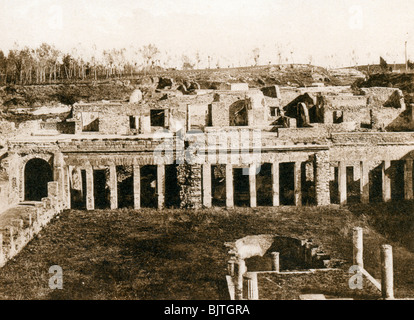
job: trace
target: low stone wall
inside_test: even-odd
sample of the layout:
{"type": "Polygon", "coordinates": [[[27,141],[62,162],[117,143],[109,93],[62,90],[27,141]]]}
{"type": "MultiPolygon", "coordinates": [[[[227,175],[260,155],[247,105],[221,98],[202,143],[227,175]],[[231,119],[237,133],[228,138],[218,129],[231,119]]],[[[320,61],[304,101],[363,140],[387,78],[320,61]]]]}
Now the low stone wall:
{"type": "Polygon", "coordinates": [[[41,202],[35,204],[35,215],[29,214],[29,218],[27,222],[22,219],[18,219],[12,220],[12,224],[0,230],[0,268],[4,266],[7,262],[16,256],[42,229],[45,226],[58,214],[62,211],[62,207],[60,199],[58,199],[58,182],[48,182],[48,197],[43,198],[41,202]]]}

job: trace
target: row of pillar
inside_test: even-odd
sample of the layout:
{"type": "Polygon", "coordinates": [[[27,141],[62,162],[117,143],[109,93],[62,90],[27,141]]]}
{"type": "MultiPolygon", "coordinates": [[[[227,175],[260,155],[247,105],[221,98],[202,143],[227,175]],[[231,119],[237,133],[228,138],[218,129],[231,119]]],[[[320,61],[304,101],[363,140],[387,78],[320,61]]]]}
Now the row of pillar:
{"type": "MultiPolygon", "coordinates": [[[[212,207],[212,197],[211,193],[212,189],[211,178],[211,164],[203,164],[203,205],[206,207],[212,207]]],[[[272,198],[273,206],[280,206],[279,175],[279,162],[275,162],[271,164],[272,180],[272,198]]],[[[229,164],[226,164],[226,207],[230,208],[234,207],[234,196],[233,173],[233,165],[229,164]]],[[[294,162],[294,204],[297,206],[301,206],[302,202],[301,181],[301,162],[294,162]]],[[[250,207],[257,207],[256,176],[257,168],[255,164],[251,164],[249,167],[249,177],[250,207]]]]}
{"type": "MultiPolygon", "coordinates": [[[[87,210],[95,210],[94,188],[93,167],[90,165],[85,168],[86,174],[86,206],[87,210]]],[[[115,165],[109,165],[109,171],[110,207],[112,209],[118,208],[118,195],[117,174],[115,165]]],[[[141,209],[141,184],[140,165],[133,165],[133,187],[134,209],[141,209]]],[[[157,184],[158,206],[159,210],[163,208],[165,204],[165,165],[157,165],[157,184]]]]}
{"type": "MultiPolygon", "coordinates": [[[[369,203],[369,167],[367,161],[360,161],[360,194],[362,203],[369,203]]],[[[405,160],[404,165],[404,198],[407,200],[413,200],[413,160],[405,160]]],[[[391,166],[391,161],[383,161],[381,166],[382,172],[382,197],[384,202],[387,202],[391,200],[391,180],[389,170],[391,166]]],[[[339,200],[341,205],[347,204],[347,187],[346,162],[339,162],[338,171],[338,180],[339,200]]]]}

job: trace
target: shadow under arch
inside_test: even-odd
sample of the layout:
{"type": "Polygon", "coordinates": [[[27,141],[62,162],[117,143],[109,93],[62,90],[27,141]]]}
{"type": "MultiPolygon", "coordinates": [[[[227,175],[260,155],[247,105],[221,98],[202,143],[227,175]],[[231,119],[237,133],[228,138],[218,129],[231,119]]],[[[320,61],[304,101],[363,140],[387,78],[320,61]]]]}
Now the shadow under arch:
{"type": "Polygon", "coordinates": [[[24,199],[27,201],[41,201],[42,198],[47,197],[48,193],[48,182],[53,181],[53,172],[51,167],[48,162],[40,158],[33,158],[26,163],[24,173],[24,179],[25,189],[24,199]]]}

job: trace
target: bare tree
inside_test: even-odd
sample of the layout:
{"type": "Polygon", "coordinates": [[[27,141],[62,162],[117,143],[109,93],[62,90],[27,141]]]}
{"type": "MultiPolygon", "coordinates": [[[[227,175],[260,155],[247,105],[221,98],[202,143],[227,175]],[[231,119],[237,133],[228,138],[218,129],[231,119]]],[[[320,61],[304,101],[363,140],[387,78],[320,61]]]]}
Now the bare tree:
{"type": "Polygon", "coordinates": [[[259,61],[260,55],[260,49],[258,48],[254,48],[252,52],[253,53],[253,57],[255,64],[255,66],[257,66],[259,61]]]}
{"type": "Polygon", "coordinates": [[[146,73],[148,68],[153,68],[156,60],[156,58],[160,52],[156,46],[152,44],[148,44],[150,45],[143,46],[140,50],[141,53],[144,59],[145,67],[145,75],[146,73]]]}

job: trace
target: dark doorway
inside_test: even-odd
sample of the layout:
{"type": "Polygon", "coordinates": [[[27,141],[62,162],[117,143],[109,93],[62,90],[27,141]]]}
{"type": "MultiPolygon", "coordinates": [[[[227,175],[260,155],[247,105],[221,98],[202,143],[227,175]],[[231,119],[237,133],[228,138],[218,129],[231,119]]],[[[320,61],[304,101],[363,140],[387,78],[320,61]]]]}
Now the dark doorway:
{"type": "Polygon", "coordinates": [[[234,202],[235,206],[250,206],[249,179],[249,174],[248,176],[249,168],[234,168],[233,171],[233,175],[234,197],[234,202]]]}
{"type": "Polygon", "coordinates": [[[280,172],[279,178],[280,192],[280,201],[281,205],[295,205],[294,192],[294,169],[295,163],[280,163],[280,168],[279,172],[280,172]]]}
{"type": "Polygon", "coordinates": [[[215,206],[225,206],[226,202],[226,178],[225,165],[212,165],[211,175],[212,175],[211,179],[212,193],[212,205],[215,206]]]}
{"type": "Polygon", "coordinates": [[[404,198],[404,161],[391,161],[391,199],[394,200],[403,200],[404,198]]]}
{"type": "Polygon", "coordinates": [[[178,165],[175,164],[171,165],[166,165],[165,168],[165,204],[167,208],[179,208],[180,206],[180,188],[178,184],[177,175],[177,166],[178,165]]]}
{"type": "Polygon", "coordinates": [[[86,171],[84,170],[80,170],[74,169],[71,174],[72,175],[71,194],[71,208],[75,209],[82,210],[86,209],[86,171]]]}
{"type": "Polygon", "coordinates": [[[246,105],[247,105],[246,101],[245,100],[241,100],[232,104],[229,108],[229,122],[230,126],[248,126],[248,114],[246,105]]]}
{"type": "Polygon", "coordinates": [[[110,194],[109,189],[106,182],[107,182],[107,175],[106,170],[94,170],[94,192],[95,208],[98,209],[106,209],[110,208],[110,194]]]}
{"type": "Polygon", "coordinates": [[[355,177],[354,167],[352,166],[348,166],[350,167],[346,167],[346,173],[347,193],[347,202],[350,203],[356,203],[360,202],[360,180],[356,180],[355,177]]]}
{"type": "Polygon", "coordinates": [[[134,208],[133,178],[132,174],[133,166],[117,166],[116,169],[117,180],[118,202],[118,208],[134,208]]]}
{"type": "Polygon", "coordinates": [[[369,176],[369,196],[370,202],[381,202],[382,200],[382,165],[379,165],[370,171],[369,176]]]}
{"type": "Polygon", "coordinates": [[[302,204],[305,205],[312,205],[316,204],[315,186],[314,177],[314,173],[313,162],[302,162],[301,165],[301,182],[302,204]]]}
{"type": "Polygon", "coordinates": [[[48,162],[42,159],[36,158],[29,160],[26,164],[24,173],[25,185],[25,201],[41,201],[41,199],[48,196],[48,182],[53,181],[53,173],[51,167],[48,162]]]}
{"type": "Polygon", "coordinates": [[[265,163],[260,166],[260,170],[256,177],[257,200],[257,206],[272,206],[273,202],[272,178],[271,167],[271,163],[265,163]]]}
{"type": "Polygon", "coordinates": [[[339,178],[338,180],[339,174],[339,169],[338,167],[334,167],[334,180],[330,180],[329,184],[330,186],[330,202],[333,204],[339,204],[339,178]]]}
{"type": "Polygon", "coordinates": [[[157,166],[153,165],[148,165],[140,167],[141,179],[141,207],[158,208],[157,185],[157,166]]]}

